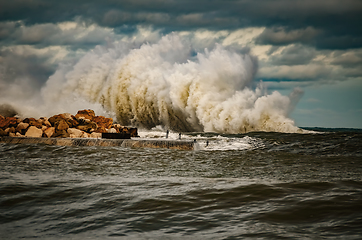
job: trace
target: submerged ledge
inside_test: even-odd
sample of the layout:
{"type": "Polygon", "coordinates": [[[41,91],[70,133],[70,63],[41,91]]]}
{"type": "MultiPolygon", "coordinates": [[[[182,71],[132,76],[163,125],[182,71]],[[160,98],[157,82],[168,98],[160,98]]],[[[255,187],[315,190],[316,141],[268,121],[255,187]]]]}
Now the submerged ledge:
{"type": "Polygon", "coordinates": [[[90,138],[43,138],[21,137],[10,137],[6,136],[4,137],[0,137],[0,143],[19,144],[45,144],[49,145],[70,146],[104,146],[102,147],[111,146],[115,146],[133,148],[162,148],[184,150],[195,150],[195,142],[190,140],[186,140],[150,139],[115,139],[90,138]]]}

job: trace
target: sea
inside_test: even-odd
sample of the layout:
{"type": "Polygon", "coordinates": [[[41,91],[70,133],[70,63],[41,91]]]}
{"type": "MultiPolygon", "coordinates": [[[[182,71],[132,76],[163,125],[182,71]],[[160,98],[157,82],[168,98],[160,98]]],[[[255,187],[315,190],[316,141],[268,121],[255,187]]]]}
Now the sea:
{"type": "MultiPolygon", "coordinates": [[[[198,145],[194,151],[161,149],[109,147],[59,146],[36,144],[0,144],[0,239],[357,239],[362,239],[362,130],[309,128],[307,133],[250,132],[245,134],[183,133],[182,139],[195,139],[198,145]]],[[[142,138],[165,138],[165,132],[153,130],[140,132],[142,138]]],[[[180,134],[171,132],[169,138],[177,139],[180,134]]]]}

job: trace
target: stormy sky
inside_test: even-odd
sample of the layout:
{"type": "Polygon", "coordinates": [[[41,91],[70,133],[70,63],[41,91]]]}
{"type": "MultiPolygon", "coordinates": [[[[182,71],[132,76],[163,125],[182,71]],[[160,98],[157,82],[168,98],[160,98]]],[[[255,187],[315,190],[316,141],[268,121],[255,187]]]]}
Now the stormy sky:
{"type": "Polygon", "coordinates": [[[24,97],[36,94],[60,65],[66,63],[74,63],[97,45],[107,46],[119,41],[128,41],[136,45],[146,42],[151,43],[156,42],[163,36],[172,32],[189,39],[195,49],[213,48],[217,44],[241,52],[248,52],[258,59],[258,70],[255,81],[263,81],[271,92],[276,90],[287,96],[295,87],[300,87],[305,93],[291,116],[299,126],[362,128],[362,26],[362,1],[358,0],[203,0],[196,1],[186,0],[71,0],[56,1],[48,0],[0,0],[0,101],[4,102],[12,96],[17,95],[24,97]]]}

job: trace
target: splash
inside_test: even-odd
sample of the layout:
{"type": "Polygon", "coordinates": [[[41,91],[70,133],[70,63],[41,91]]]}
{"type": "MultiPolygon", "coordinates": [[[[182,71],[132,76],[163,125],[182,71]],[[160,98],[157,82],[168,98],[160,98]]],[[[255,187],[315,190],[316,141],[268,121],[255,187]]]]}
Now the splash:
{"type": "Polygon", "coordinates": [[[130,49],[123,45],[119,45],[109,48],[98,47],[84,56],[75,66],[59,68],[55,74],[51,76],[43,90],[43,97],[51,102],[63,99],[81,98],[96,104],[102,105],[104,109],[115,114],[118,122],[125,125],[133,125],[149,129],[159,125],[175,131],[198,131],[228,133],[242,133],[252,131],[296,132],[301,131],[288,116],[300,94],[295,92],[289,96],[284,96],[277,92],[267,94],[261,83],[253,90],[252,83],[256,70],[256,65],[253,57],[248,54],[241,54],[224,49],[221,45],[216,45],[214,49],[197,53],[186,43],[175,34],[171,34],[164,37],[158,42],[154,44],[144,44],[138,48],[130,49]]]}

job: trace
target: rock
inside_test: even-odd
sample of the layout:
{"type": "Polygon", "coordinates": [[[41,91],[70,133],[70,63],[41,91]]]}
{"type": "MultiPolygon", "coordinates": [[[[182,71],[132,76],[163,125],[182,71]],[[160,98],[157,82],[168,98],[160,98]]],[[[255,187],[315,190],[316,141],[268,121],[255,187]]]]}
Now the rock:
{"type": "Polygon", "coordinates": [[[109,133],[117,133],[117,130],[115,128],[111,128],[106,131],[109,133]]]}
{"type": "Polygon", "coordinates": [[[46,126],[47,127],[51,127],[52,126],[48,119],[49,118],[44,117],[39,118],[42,120],[42,125],[46,126]]]}
{"type": "Polygon", "coordinates": [[[82,133],[84,134],[80,137],[85,138],[89,138],[90,136],[91,135],[85,132],[82,133]]]}
{"type": "Polygon", "coordinates": [[[76,128],[82,131],[90,133],[96,130],[97,128],[97,124],[95,122],[89,121],[88,122],[88,123],[84,125],[78,125],[76,128]]]}
{"type": "Polygon", "coordinates": [[[62,115],[64,119],[72,119],[72,115],[69,113],[62,113],[64,114],[60,114],[62,115]]]}
{"type": "Polygon", "coordinates": [[[63,119],[61,120],[60,121],[55,123],[55,126],[56,130],[66,130],[70,127],[69,126],[65,120],[63,119]]]}
{"type": "Polygon", "coordinates": [[[131,128],[130,127],[129,132],[132,138],[133,137],[138,137],[138,133],[137,128],[131,128]]]}
{"type": "Polygon", "coordinates": [[[107,133],[107,129],[104,127],[97,127],[96,132],[101,133],[107,133]]]}
{"type": "Polygon", "coordinates": [[[30,126],[27,131],[25,135],[27,137],[42,137],[43,131],[40,129],[34,126],[30,126]]]}
{"type": "Polygon", "coordinates": [[[18,119],[15,117],[2,117],[4,118],[0,118],[0,128],[5,129],[9,127],[16,127],[18,123],[18,119]]]}
{"type": "Polygon", "coordinates": [[[51,127],[47,128],[44,132],[44,135],[49,138],[52,137],[55,132],[55,127],[51,127]]]}
{"type": "Polygon", "coordinates": [[[11,132],[9,133],[9,137],[16,137],[16,134],[11,132]]]}
{"type": "Polygon", "coordinates": [[[16,132],[15,136],[18,137],[24,137],[24,135],[20,134],[22,133],[16,132]]]}
{"type": "Polygon", "coordinates": [[[43,125],[42,124],[42,128],[41,128],[43,132],[48,128],[47,126],[43,125]]]}
{"type": "Polygon", "coordinates": [[[37,120],[34,118],[26,118],[22,121],[25,123],[27,123],[31,126],[34,126],[38,128],[41,128],[42,124],[42,122],[37,120]]]}
{"type": "Polygon", "coordinates": [[[70,137],[74,138],[78,138],[82,137],[83,133],[84,132],[80,130],[75,128],[68,128],[67,131],[70,135],[70,137]]]}
{"type": "Polygon", "coordinates": [[[21,124],[20,122],[16,128],[16,132],[20,132],[18,133],[24,134],[29,126],[29,124],[27,123],[21,122],[21,124]]]}
{"type": "Polygon", "coordinates": [[[102,133],[92,132],[90,136],[92,138],[102,138],[102,133]]]}
{"type": "Polygon", "coordinates": [[[113,124],[113,126],[112,127],[116,129],[117,133],[120,133],[122,131],[123,127],[122,125],[118,124],[113,124]]]}
{"type": "Polygon", "coordinates": [[[59,120],[64,120],[64,118],[60,115],[62,114],[57,114],[59,115],[55,115],[49,118],[48,121],[52,124],[50,125],[55,126],[55,123],[61,121],[59,120]]]}
{"type": "Polygon", "coordinates": [[[56,128],[55,132],[52,137],[62,138],[66,138],[70,136],[70,134],[65,130],[57,130],[56,128]]]}
{"type": "Polygon", "coordinates": [[[9,133],[7,134],[11,133],[15,133],[16,131],[17,130],[13,127],[8,127],[10,128],[5,129],[5,132],[9,133]]]}
{"type": "Polygon", "coordinates": [[[77,119],[81,117],[84,117],[86,119],[93,120],[93,119],[95,116],[95,114],[93,110],[89,109],[87,110],[82,110],[78,111],[76,115],[75,116],[77,119]]]}
{"type": "Polygon", "coordinates": [[[74,118],[70,119],[66,119],[67,123],[68,123],[69,127],[74,128],[78,126],[79,124],[79,123],[75,118],[73,115],[74,118]]]}
{"type": "Polygon", "coordinates": [[[113,119],[111,118],[107,118],[103,116],[97,116],[93,118],[93,121],[97,124],[98,128],[97,128],[96,132],[103,133],[103,132],[107,132],[106,129],[110,129],[111,128],[113,123],[113,119]]]}
{"type": "Polygon", "coordinates": [[[8,133],[6,132],[4,132],[6,131],[0,128],[0,136],[8,136],[8,133]]]}

